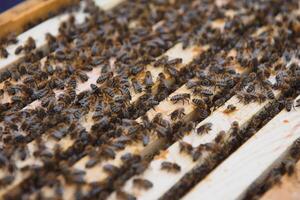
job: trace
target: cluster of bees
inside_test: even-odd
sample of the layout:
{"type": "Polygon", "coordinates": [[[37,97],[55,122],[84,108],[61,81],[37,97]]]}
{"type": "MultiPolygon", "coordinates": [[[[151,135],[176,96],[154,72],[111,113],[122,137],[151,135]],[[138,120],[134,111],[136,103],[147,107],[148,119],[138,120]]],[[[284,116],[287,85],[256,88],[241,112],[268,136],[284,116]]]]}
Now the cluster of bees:
{"type": "MultiPolygon", "coordinates": [[[[249,2],[233,2],[220,7],[215,6],[214,1],[198,1],[178,0],[174,1],[154,0],[150,2],[137,1],[125,1],[113,10],[104,12],[91,3],[85,9],[90,15],[83,24],[77,24],[74,15],[61,24],[57,38],[47,33],[46,37],[50,54],[38,50],[33,39],[29,37],[25,44],[16,48],[15,54],[25,53],[24,61],[0,73],[0,80],[2,87],[0,91],[0,141],[2,146],[0,153],[0,167],[9,173],[0,179],[0,185],[4,188],[14,182],[16,171],[31,172],[30,177],[21,184],[20,189],[6,194],[6,198],[15,198],[39,191],[42,186],[49,185],[55,189],[56,198],[62,198],[64,186],[56,177],[61,174],[68,184],[72,184],[77,186],[75,195],[76,199],[91,198],[103,198],[116,189],[118,199],[135,199],[135,197],[121,190],[121,186],[132,176],[143,173],[149,163],[140,156],[128,153],[121,156],[122,168],[110,164],[104,165],[103,169],[111,178],[104,183],[89,183],[90,189],[88,193],[82,192],[81,187],[87,183],[84,178],[85,170],[72,170],[72,165],[81,158],[88,155],[89,159],[85,166],[87,170],[108,159],[115,159],[117,152],[137,141],[142,141],[144,147],[148,145],[153,134],[159,138],[165,138],[169,144],[180,139],[195,128],[194,124],[207,117],[213,111],[224,104],[232,95],[237,95],[240,101],[246,104],[251,102],[276,101],[288,111],[300,105],[299,101],[295,106],[292,100],[299,93],[300,83],[300,66],[292,60],[300,57],[297,51],[298,35],[294,28],[298,22],[290,13],[299,3],[295,1],[281,3],[255,1],[249,2]],[[210,45],[209,49],[194,59],[192,63],[180,70],[175,69],[183,62],[180,58],[170,59],[166,56],[158,57],[178,42],[182,42],[185,48],[191,45],[210,45]],[[150,120],[145,113],[157,105],[184,83],[190,92],[173,95],[167,99],[179,107],[170,114],[170,122],[159,112],[150,120]],[[58,141],[69,135],[75,143],[65,151],[57,144],[51,152],[40,138],[46,134],[58,141]],[[30,156],[26,144],[36,141],[37,149],[32,155],[43,162],[42,167],[28,166],[17,168],[16,160],[27,160],[30,156]],[[185,116],[184,104],[193,104],[197,112],[198,118],[192,122],[183,120],[185,116]],[[100,74],[88,90],[79,91],[78,86],[89,81],[89,73],[100,69],[100,74]],[[214,20],[222,18],[226,21],[223,32],[208,25],[214,20]],[[150,71],[144,69],[149,64],[164,70],[155,81],[150,71]],[[92,113],[91,128],[87,129],[81,122],[88,113],[92,113]],[[249,70],[250,74],[239,74],[232,63],[238,63],[245,71],[249,70]],[[268,29],[257,36],[251,35],[257,28],[265,25],[268,29]],[[231,18],[226,16],[226,11],[244,9],[231,18]],[[131,103],[132,95],[143,93],[137,102],[131,103]],[[273,90],[279,90],[284,95],[277,100],[273,90]],[[41,103],[34,108],[25,108],[30,104],[37,101],[41,103]],[[233,48],[236,52],[236,57],[229,54],[233,48]],[[269,80],[270,76],[275,76],[275,84],[269,80]],[[173,83],[169,84],[166,77],[173,79],[173,83]],[[141,124],[136,121],[137,117],[141,117],[141,124]],[[248,20],[247,16],[254,16],[252,20],[248,20]],[[130,26],[133,21],[136,27],[130,26]]],[[[208,158],[194,173],[202,176],[186,176],[178,184],[185,187],[173,187],[162,199],[177,198],[182,195],[214,167],[218,161],[228,156],[220,153],[225,144],[237,147],[244,138],[239,132],[239,122],[232,123],[230,136],[226,137],[225,131],[221,131],[213,142],[194,147],[187,142],[180,142],[180,152],[190,155],[192,160],[197,162],[207,151],[218,158],[208,158]]],[[[182,169],[177,163],[162,162],[161,169],[169,173],[177,173],[182,169]]],[[[149,189],[154,186],[149,180],[137,178],[133,180],[133,187],[149,189]]],[[[209,134],[213,124],[207,123],[195,129],[198,134],[209,134]]],[[[237,109],[235,105],[229,105],[223,112],[229,114],[237,109]]],[[[9,56],[5,48],[0,47],[1,58],[9,56]]],[[[6,40],[16,44],[15,36],[6,40]]],[[[43,193],[38,193],[39,198],[43,198],[43,193]]]]}
{"type": "Polygon", "coordinates": [[[286,174],[291,177],[294,173],[296,164],[300,157],[299,147],[300,143],[300,139],[298,138],[293,144],[289,151],[285,157],[279,164],[278,166],[274,168],[269,172],[268,173],[262,182],[254,182],[246,191],[244,199],[257,199],[275,184],[279,184],[283,175],[286,174]]]}

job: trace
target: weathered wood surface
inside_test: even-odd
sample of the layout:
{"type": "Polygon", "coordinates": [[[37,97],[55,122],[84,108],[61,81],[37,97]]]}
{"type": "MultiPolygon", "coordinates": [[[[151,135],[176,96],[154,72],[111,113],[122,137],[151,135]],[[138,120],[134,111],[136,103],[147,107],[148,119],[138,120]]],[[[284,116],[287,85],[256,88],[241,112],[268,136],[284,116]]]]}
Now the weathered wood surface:
{"type": "MultiPolygon", "coordinates": [[[[45,50],[47,42],[45,38],[46,33],[49,33],[56,37],[59,33],[58,29],[60,25],[63,21],[67,20],[70,14],[63,14],[49,19],[34,27],[21,34],[17,37],[18,43],[13,45],[9,45],[7,49],[10,54],[7,59],[0,59],[0,70],[4,70],[14,65],[13,64],[22,60],[24,56],[24,54],[15,55],[14,52],[17,47],[26,43],[27,38],[31,36],[35,40],[37,49],[40,50],[45,50]]],[[[16,159],[16,166],[20,167],[28,165],[41,165],[42,163],[32,155],[36,148],[36,140],[28,144],[29,158],[23,161],[16,159]]],[[[19,184],[31,174],[18,172],[15,174],[15,178],[14,182],[7,187],[0,189],[0,196],[6,193],[19,184]]],[[[87,90],[90,86],[91,83],[95,83],[98,77],[100,69],[96,69],[86,74],[90,77],[88,82],[83,83],[77,87],[80,92],[81,91],[87,90]]],[[[95,3],[102,9],[107,10],[111,9],[123,1],[124,0],[115,0],[111,1],[101,0],[95,0],[95,3]]],[[[76,23],[82,23],[87,15],[80,10],[72,13],[76,19],[76,23]]],[[[49,149],[53,149],[55,144],[58,142],[45,136],[45,137],[41,139],[47,141],[46,145],[49,149]]],[[[10,101],[10,97],[5,94],[3,98],[0,99],[1,103],[10,101]]],[[[39,101],[34,101],[24,109],[37,106],[39,103],[39,101]]],[[[62,146],[71,146],[66,142],[69,140],[60,142],[62,146]]],[[[3,88],[3,83],[1,83],[0,88],[3,88]]],[[[1,173],[1,177],[5,175],[5,173],[1,173]]],[[[81,5],[82,7],[85,5],[81,5]]],[[[56,91],[57,93],[60,91],[56,91]]]]}
{"type": "Polygon", "coordinates": [[[276,184],[268,191],[261,197],[261,200],[280,200],[284,199],[289,200],[298,200],[300,196],[300,163],[299,161],[296,165],[294,174],[291,176],[286,175],[282,177],[282,178],[279,183],[276,184]]]}
{"type": "MultiPolygon", "coordinates": [[[[7,58],[0,58],[0,71],[2,71],[9,68],[10,67],[14,64],[22,61],[25,55],[26,54],[22,52],[16,56],[15,52],[16,48],[21,45],[24,45],[29,37],[31,37],[35,40],[36,44],[36,48],[37,50],[41,50],[45,52],[48,52],[47,46],[47,42],[45,37],[47,33],[49,33],[54,36],[58,36],[59,32],[59,27],[62,22],[67,20],[69,15],[70,14],[63,14],[56,16],[45,21],[39,24],[17,36],[18,42],[17,44],[13,44],[6,47],[7,50],[9,54],[7,58]]],[[[76,21],[76,23],[82,23],[83,21],[86,16],[87,15],[82,12],[82,10],[80,10],[73,13],[75,17],[76,21]]]]}
{"type": "MultiPolygon", "coordinates": [[[[179,141],[175,143],[155,157],[146,171],[142,175],[134,176],[127,182],[123,188],[123,190],[135,196],[140,199],[147,199],[158,198],[161,196],[177,182],[188,172],[194,168],[201,166],[209,155],[202,156],[200,160],[193,161],[190,156],[184,153],[180,153],[180,148],[179,146],[181,141],[189,143],[194,147],[213,141],[220,131],[224,131],[228,134],[230,133],[231,125],[234,121],[238,122],[240,127],[243,128],[247,126],[251,119],[263,110],[269,103],[268,101],[261,103],[252,103],[245,105],[235,96],[231,97],[225,104],[216,110],[207,118],[197,125],[195,129],[189,133],[179,141]],[[143,178],[149,180],[153,183],[153,187],[148,190],[141,190],[133,186],[133,180],[136,178],[143,178]],[[177,163],[181,168],[180,173],[169,173],[160,169],[162,165],[160,164],[165,161],[177,163]],[[212,128],[207,135],[198,135],[196,131],[198,127],[199,127],[207,123],[211,123],[213,124],[212,128]],[[237,109],[233,112],[228,114],[224,112],[228,105],[234,105],[237,109]]],[[[173,94],[190,92],[184,85],[183,87],[178,90],[173,94]]],[[[233,69],[237,70],[240,73],[248,73],[247,70],[242,71],[239,65],[233,65],[233,69]]],[[[109,198],[111,199],[115,199],[115,193],[109,198]]],[[[185,109],[191,107],[188,105],[183,105],[185,109]]],[[[277,97],[280,96],[278,92],[274,91],[277,97]]],[[[274,76],[269,79],[272,81],[274,76]]],[[[187,111],[188,115],[191,111],[187,111]]]]}
{"type": "Polygon", "coordinates": [[[300,137],[300,115],[299,108],[296,108],[289,112],[283,110],[277,115],[257,133],[221,164],[201,182],[186,195],[184,199],[192,199],[196,198],[205,199],[238,199],[243,197],[244,193],[251,184],[259,179],[262,179],[272,167],[279,163],[284,156],[285,156],[295,140],[300,137]],[[224,187],[224,190],[219,189],[224,187]]]}
{"type": "Polygon", "coordinates": [[[6,11],[0,15],[0,38],[10,33],[14,33],[18,34],[24,30],[24,26],[30,23],[36,23],[37,21],[47,17],[51,12],[55,12],[61,8],[69,5],[77,1],[71,0],[27,0],[6,11]]]}

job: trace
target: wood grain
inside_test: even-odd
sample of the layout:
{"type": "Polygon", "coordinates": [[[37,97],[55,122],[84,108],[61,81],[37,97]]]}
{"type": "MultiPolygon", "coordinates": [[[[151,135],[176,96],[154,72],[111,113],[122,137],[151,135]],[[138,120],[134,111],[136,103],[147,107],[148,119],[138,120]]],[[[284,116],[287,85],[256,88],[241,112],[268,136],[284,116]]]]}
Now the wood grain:
{"type": "Polygon", "coordinates": [[[276,184],[259,199],[263,200],[283,200],[281,199],[290,200],[298,200],[300,196],[300,161],[298,161],[296,165],[294,174],[291,176],[285,175],[281,178],[280,183],[276,184]]]}
{"type": "Polygon", "coordinates": [[[264,177],[272,166],[277,164],[286,154],[293,143],[300,135],[300,109],[298,108],[289,112],[283,110],[258,132],[220,165],[202,181],[187,194],[183,199],[239,199],[243,197],[244,193],[253,182],[264,177]]]}
{"type": "MultiPolygon", "coordinates": [[[[146,171],[141,175],[135,176],[128,180],[123,188],[123,190],[135,196],[140,199],[156,199],[160,197],[187,173],[194,168],[202,164],[205,159],[208,155],[203,155],[201,159],[195,162],[186,154],[180,153],[179,146],[179,142],[176,142],[167,149],[161,152],[150,164],[146,171]],[[141,190],[133,186],[133,178],[143,178],[149,180],[153,183],[153,187],[148,190],[141,190]],[[163,161],[173,162],[177,163],[181,167],[181,171],[178,173],[169,173],[160,169],[161,165],[163,161]]],[[[252,118],[254,116],[264,109],[268,102],[265,102],[261,104],[257,103],[252,103],[245,105],[240,102],[238,98],[235,96],[230,99],[222,106],[216,110],[207,118],[198,124],[195,129],[182,138],[182,141],[189,143],[194,147],[208,142],[212,142],[219,132],[223,130],[228,134],[233,121],[238,121],[241,128],[245,127],[252,118]],[[212,130],[206,135],[199,135],[196,133],[196,129],[206,123],[213,123],[212,130]],[[237,110],[232,113],[228,114],[224,112],[228,105],[235,105],[237,110]]],[[[115,193],[110,196],[110,199],[115,199],[115,193]]],[[[183,93],[184,86],[178,90],[183,93]]],[[[239,73],[246,73],[249,71],[245,70],[239,73]]],[[[235,69],[239,70],[240,69],[237,64],[235,69]]],[[[184,92],[190,92],[186,87],[184,92]]],[[[193,108],[187,112],[192,112],[193,108]]],[[[190,106],[183,106],[186,108],[190,106]]]]}
{"type": "MultiPolygon", "coordinates": [[[[9,46],[8,49],[9,52],[14,52],[15,48],[20,44],[24,44],[29,36],[33,37],[36,41],[37,48],[41,49],[46,46],[45,34],[49,32],[56,37],[58,34],[58,30],[60,23],[68,18],[69,14],[63,14],[50,19],[27,31],[18,36],[18,44],[9,46]]],[[[33,153],[36,149],[36,141],[33,141],[27,144],[28,152],[28,158],[24,162],[15,157],[16,166],[20,168],[20,167],[28,165],[32,165],[41,166],[42,162],[34,157],[33,153]]],[[[0,188],[0,197],[9,191],[14,188],[27,178],[31,174],[25,173],[19,173],[19,172],[15,174],[15,178],[14,182],[7,187],[3,188],[0,188]]],[[[83,83],[78,86],[78,91],[83,91],[89,88],[91,83],[95,83],[97,78],[100,73],[100,68],[94,68],[93,71],[87,72],[89,79],[87,82],[83,83]]],[[[6,69],[22,58],[24,55],[21,54],[17,56],[13,54],[6,59],[0,61],[0,70],[6,69]]],[[[41,139],[45,141],[46,148],[53,149],[55,144],[58,142],[52,139],[45,134],[41,139]]],[[[102,3],[98,5],[105,10],[109,10],[118,4],[116,2],[120,3],[120,0],[113,1],[107,2],[101,7],[102,3]]],[[[86,15],[81,10],[74,13],[75,18],[77,23],[82,23],[86,15]]],[[[40,101],[35,101],[26,108],[34,107],[38,105],[40,101]]],[[[60,142],[62,146],[71,146],[68,144],[68,140],[60,142]]],[[[0,100],[3,102],[8,102],[11,100],[6,96],[0,100]]],[[[0,178],[5,175],[5,173],[0,174],[0,178]]],[[[0,84],[0,89],[4,85],[0,84]]],[[[57,90],[56,93],[60,93],[57,90]]],[[[43,63],[43,59],[41,62],[43,63]]]]}
{"type": "Polygon", "coordinates": [[[0,15],[0,38],[10,33],[19,33],[24,30],[24,26],[30,23],[34,23],[42,19],[48,17],[49,13],[54,12],[63,7],[73,4],[77,2],[76,0],[27,0],[8,10],[0,15]]]}
{"type": "MultiPolygon", "coordinates": [[[[123,150],[117,153],[115,159],[112,159],[105,162],[100,163],[95,166],[86,170],[85,166],[86,162],[90,159],[88,155],[82,158],[74,164],[73,169],[84,169],[86,173],[85,180],[89,183],[96,181],[103,181],[109,177],[109,175],[103,171],[102,167],[106,164],[112,164],[116,166],[122,166],[121,156],[127,152],[138,153],[145,148],[141,143],[135,143],[127,147],[123,150]]],[[[183,58],[183,63],[179,66],[182,67],[189,63],[197,56],[202,52],[199,47],[191,47],[187,49],[183,50],[181,42],[179,43],[165,53],[170,58],[183,58]]],[[[75,188],[73,185],[64,185],[64,200],[73,195],[75,188]]],[[[156,72],[152,70],[158,70],[151,65],[148,65],[144,71],[149,71],[154,75],[153,78],[155,81],[159,73],[154,73],[156,72]]],[[[164,105],[160,107],[156,107],[154,112],[160,112],[164,109],[176,109],[176,106],[166,106],[164,105]]],[[[90,124],[92,120],[86,119],[82,121],[82,125],[86,127],[90,124]]],[[[132,98],[137,99],[135,96],[136,95],[140,96],[140,94],[135,94],[132,90],[132,98]]],[[[69,146],[73,144],[70,139],[69,146]]],[[[92,116],[93,112],[87,115],[92,116]]],[[[147,113],[152,113],[153,111],[151,110],[147,113]]],[[[49,190],[45,189],[45,193],[50,190],[49,190]]],[[[149,117],[154,116],[150,114],[149,117]]],[[[139,119],[136,120],[139,121],[139,119]]]]}
{"type": "MultiPolygon", "coordinates": [[[[10,45],[6,47],[7,50],[9,54],[7,58],[3,59],[4,58],[0,58],[0,71],[6,70],[12,66],[16,63],[20,62],[24,59],[25,53],[21,52],[20,54],[16,55],[15,56],[15,51],[18,46],[23,45],[25,44],[28,37],[32,37],[35,40],[36,44],[36,49],[42,51],[46,53],[48,52],[47,46],[47,42],[45,38],[46,33],[49,33],[54,36],[58,36],[59,32],[59,27],[62,22],[67,20],[69,15],[70,14],[62,14],[57,16],[56,16],[45,21],[32,28],[17,36],[18,42],[17,44],[10,45]]],[[[78,11],[73,12],[74,15],[76,20],[76,23],[82,23],[87,15],[82,12],[82,9],[78,11]]]]}

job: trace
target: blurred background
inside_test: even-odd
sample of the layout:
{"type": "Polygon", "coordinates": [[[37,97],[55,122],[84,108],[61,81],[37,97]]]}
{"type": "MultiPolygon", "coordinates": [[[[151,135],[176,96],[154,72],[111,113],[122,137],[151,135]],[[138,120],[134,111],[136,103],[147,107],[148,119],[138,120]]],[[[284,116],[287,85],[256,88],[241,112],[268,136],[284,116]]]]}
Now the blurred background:
{"type": "Polygon", "coordinates": [[[0,13],[1,13],[10,8],[21,2],[26,1],[24,0],[0,0],[0,13]]]}

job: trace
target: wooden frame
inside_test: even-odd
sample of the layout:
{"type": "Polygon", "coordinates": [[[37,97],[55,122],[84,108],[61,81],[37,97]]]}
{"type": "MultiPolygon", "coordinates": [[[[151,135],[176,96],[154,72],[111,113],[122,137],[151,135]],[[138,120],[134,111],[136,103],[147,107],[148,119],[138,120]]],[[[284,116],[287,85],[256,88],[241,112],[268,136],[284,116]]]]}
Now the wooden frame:
{"type": "MultiPolygon", "coordinates": [[[[299,113],[293,109],[292,113],[281,112],[264,127],[245,143],[237,151],[233,153],[186,195],[183,199],[192,199],[200,197],[208,199],[215,195],[216,199],[239,198],[243,197],[245,190],[254,182],[263,178],[269,170],[278,164],[285,155],[295,139],[300,136],[299,123],[299,113]],[[249,178],[246,173],[252,170],[256,172],[249,178]],[[246,161],[249,165],[238,165],[240,161],[246,161]],[[269,133],[275,129],[275,137],[269,133]],[[291,130],[298,132],[294,135],[290,134],[291,130]],[[260,166],[252,164],[259,161],[260,166]],[[220,188],[227,188],[221,192],[220,188]]],[[[154,184],[153,188],[147,191],[136,190],[132,186],[133,177],[127,181],[122,189],[142,199],[159,198],[183,177],[187,173],[203,164],[202,159],[192,162],[190,157],[179,153],[179,141],[175,143],[162,152],[150,162],[150,166],[143,175],[137,176],[150,180],[154,184]],[[163,161],[177,162],[181,167],[181,172],[177,174],[169,174],[159,169],[163,161]]],[[[221,107],[214,111],[211,115],[198,124],[196,128],[210,121],[214,126],[208,135],[199,136],[194,129],[189,135],[181,139],[195,147],[201,144],[213,141],[218,133],[223,129],[228,135],[232,121],[238,121],[241,128],[246,127],[252,119],[269,105],[270,100],[260,104],[256,102],[245,105],[239,102],[237,96],[233,96],[221,107]],[[238,108],[234,113],[228,115],[223,112],[230,103],[238,108]],[[224,122],[220,126],[220,121],[224,122]]],[[[0,32],[0,37],[12,31],[21,32],[20,27],[27,23],[45,16],[45,9],[56,10],[60,7],[71,4],[72,0],[61,1],[55,0],[49,0],[42,2],[35,0],[29,0],[26,5],[30,7],[31,11],[23,4],[8,13],[0,14],[0,27],[5,33],[0,32]],[[5,14],[9,21],[1,21],[5,14]],[[32,4],[39,2],[39,6],[32,4]],[[25,11],[21,14],[16,13],[25,11]]],[[[116,159],[103,162],[90,169],[85,169],[85,164],[90,158],[86,155],[73,165],[71,169],[83,169],[87,172],[85,178],[88,183],[108,180],[109,175],[102,170],[104,164],[112,164],[118,167],[123,167],[120,157],[126,153],[138,154],[145,158],[160,150],[165,140],[151,135],[150,144],[145,148],[141,141],[128,145],[124,149],[116,154],[116,159]]],[[[60,22],[68,18],[65,14],[50,19],[23,33],[18,37],[19,43],[8,47],[8,52],[13,52],[17,46],[24,43],[28,36],[37,35],[37,49],[44,49],[46,42],[42,35],[46,35],[45,27],[52,23],[52,29],[46,30],[57,36],[60,22]]],[[[175,58],[183,58],[183,63],[177,66],[178,71],[188,64],[197,56],[208,49],[210,45],[202,46],[194,46],[182,50],[182,43],[175,45],[162,55],[168,55],[170,59],[175,58]]],[[[291,186],[291,178],[285,176],[283,180],[285,184],[279,190],[277,186],[268,191],[262,199],[279,199],[283,193],[292,199],[294,195],[299,195],[300,184],[291,186]],[[295,191],[293,193],[287,193],[282,189],[295,191]]],[[[149,110],[147,114],[150,120],[158,113],[162,113],[164,119],[171,121],[169,115],[176,109],[184,106],[179,103],[174,104],[167,99],[162,101],[153,110],[149,110]]],[[[68,135],[57,142],[46,133],[41,136],[49,150],[53,150],[55,145],[59,144],[65,150],[75,143],[68,135]]],[[[35,140],[27,144],[30,156],[25,162],[17,160],[15,164],[19,167],[29,164],[41,165],[41,162],[32,155],[36,147],[35,140]]],[[[95,84],[100,72],[98,68],[94,68],[91,72],[87,73],[89,81],[79,84],[77,93],[90,89],[90,83],[95,84]]],[[[156,68],[148,64],[137,78],[141,81],[146,71],[150,71],[155,82],[153,89],[155,94],[158,84],[158,74],[163,72],[163,68],[156,68]]],[[[22,54],[17,56],[12,53],[7,59],[0,60],[0,70],[6,69],[22,59],[22,54]]],[[[18,173],[14,182],[7,188],[0,189],[0,196],[18,187],[20,183],[30,175],[18,173]]],[[[107,10],[112,8],[124,0],[94,0],[97,5],[107,10]]],[[[182,120],[187,121],[195,118],[196,109],[193,104],[184,105],[186,115],[182,120]]],[[[76,187],[65,182],[60,175],[59,178],[65,186],[64,199],[71,199],[76,187]]],[[[81,121],[82,125],[89,131],[92,125],[91,118],[94,111],[90,111],[81,121]]],[[[184,84],[168,97],[183,93],[191,93],[184,84]]],[[[135,94],[133,88],[129,88],[132,98],[131,103],[135,103],[144,93],[135,94]]],[[[240,73],[245,74],[250,72],[240,67],[236,62],[231,67],[240,73]]],[[[220,21],[213,21],[210,26],[222,30],[224,24],[220,21]]],[[[74,14],[82,22],[86,15],[79,11],[74,14]]],[[[42,187],[42,192],[51,196],[51,187],[42,187]]],[[[33,108],[39,104],[38,100],[29,104],[26,108],[33,108]]],[[[172,85],[173,81],[171,77],[167,77],[168,84],[172,85]]],[[[281,96],[278,91],[274,91],[275,97],[281,96]]],[[[234,49],[230,53],[234,58],[236,54],[234,49]]],[[[115,200],[115,192],[109,197],[115,200]]],[[[300,166],[300,160],[297,166],[299,172],[300,166]]],[[[274,75],[269,80],[274,82],[274,75]]],[[[264,31],[263,27],[257,32],[264,31]]],[[[62,92],[55,90],[55,94],[62,92]]],[[[141,117],[135,121],[140,122],[141,117]]],[[[234,17],[234,11],[230,14],[234,17]]],[[[88,189],[87,185],[82,189],[88,189]]]]}
{"type": "MultiPolygon", "coordinates": [[[[188,172],[197,167],[201,166],[209,155],[205,155],[200,159],[194,162],[189,155],[180,152],[179,141],[178,141],[162,152],[151,161],[149,166],[144,173],[133,177],[127,181],[122,189],[140,199],[157,199],[163,195],[188,172]],[[153,188],[147,190],[143,190],[133,187],[133,180],[136,178],[141,178],[149,180],[153,183],[153,188]],[[160,170],[161,163],[165,161],[177,163],[181,168],[181,171],[177,173],[170,173],[160,170]]],[[[240,102],[236,96],[233,96],[222,106],[216,110],[208,117],[197,125],[195,129],[182,138],[182,141],[189,143],[194,147],[196,147],[200,144],[204,144],[208,142],[212,142],[220,131],[225,131],[228,135],[229,133],[232,122],[238,121],[241,128],[246,127],[250,120],[256,115],[264,109],[268,102],[265,102],[261,104],[257,103],[253,103],[246,105],[240,102]],[[212,130],[206,135],[198,135],[196,132],[197,128],[206,123],[213,123],[212,130]],[[230,114],[223,113],[228,105],[236,105],[236,111],[230,114]]],[[[237,64],[232,64],[233,69],[242,74],[248,74],[249,70],[244,70],[237,64]]],[[[169,96],[181,93],[189,93],[193,95],[184,85],[169,96]]],[[[184,105],[184,107],[187,111],[187,116],[194,112],[196,108],[191,105],[184,105]]],[[[163,108],[172,106],[169,102],[161,102],[163,108]]],[[[115,193],[113,193],[109,199],[115,199],[115,193]]],[[[235,50],[231,50],[231,55],[235,55],[235,50]]],[[[265,29],[263,27],[258,30],[259,31],[265,29]]],[[[161,107],[157,106],[158,110],[161,107]]],[[[166,115],[170,113],[170,110],[166,115]]],[[[276,96],[278,96],[277,92],[276,96]]]]}
{"type": "Polygon", "coordinates": [[[285,109],[279,113],[257,133],[245,143],[235,152],[221,164],[201,182],[186,195],[184,199],[192,199],[196,197],[200,197],[204,199],[241,199],[249,186],[256,181],[262,179],[266,176],[268,171],[278,164],[285,156],[295,140],[300,136],[300,118],[299,107],[288,113],[285,109]],[[227,188],[221,191],[220,188],[227,188]]]}
{"type": "Polygon", "coordinates": [[[1,14],[0,15],[0,38],[8,34],[13,33],[17,34],[23,31],[25,26],[30,23],[34,23],[41,19],[46,18],[50,12],[54,12],[58,10],[63,7],[65,7],[79,1],[75,0],[28,0],[23,2],[8,10],[1,14]]]}
{"type": "MultiPolygon", "coordinates": [[[[49,19],[34,27],[19,35],[17,38],[19,40],[17,44],[7,46],[7,49],[10,54],[8,58],[4,59],[0,59],[0,71],[8,69],[16,63],[21,62],[24,57],[24,54],[16,55],[14,53],[15,49],[20,45],[24,44],[29,36],[33,37],[35,39],[37,48],[39,50],[47,51],[45,48],[47,42],[45,38],[46,33],[50,33],[55,36],[57,36],[60,23],[68,19],[69,14],[62,14],[49,19]]],[[[0,189],[0,198],[12,189],[12,190],[30,175],[29,173],[22,174],[20,173],[15,174],[15,178],[14,182],[7,187],[0,189]]],[[[35,159],[32,155],[35,149],[35,143],[34,141],[30,143],[29,142],[28,147],[31,157],[24,162],[17,160],[16,162],[17,166],[23,166],[28,164],[32,164],[41,165],[40,161],[35,159]]],[[[101,9],[106,10],[110,10],[115,6],[119,4],[125,0],[95,0],[96,5],[98,5],[101,9]]],[[[87,74],[91,77],[88,82],[80,85],[81,90],[86,90],[91,82],[96,82],[97,76],[95,75],[100,73],[98,68],[87,74]]],[[[73,13],[75,17],[77,23],[82,23],[87,15],[83,13],[81,8],[80,10],[73,13]]],[[[46,145],[53,148],[53,145],[55,145],[55,142],[50,140],[46,145]]],[[[0,100],[2,104],[4,101],[11,101],[6,95],[4,98],[0,100]]],[[[28,106],[33,106],[37,105],[38,101],[34,101],[28,106]]],[[[0,177],[1,176],[5,175],[5,172],[0,173],[0,177]]],[[[67,141],[64,144],[62,140],[63,146],[67,146],[67,141]]],[[[0,88],[3,88],[3,83],[1,83],[0,88]]],[[[85,5],[81,5],[82,8],[85,5]]]]}

